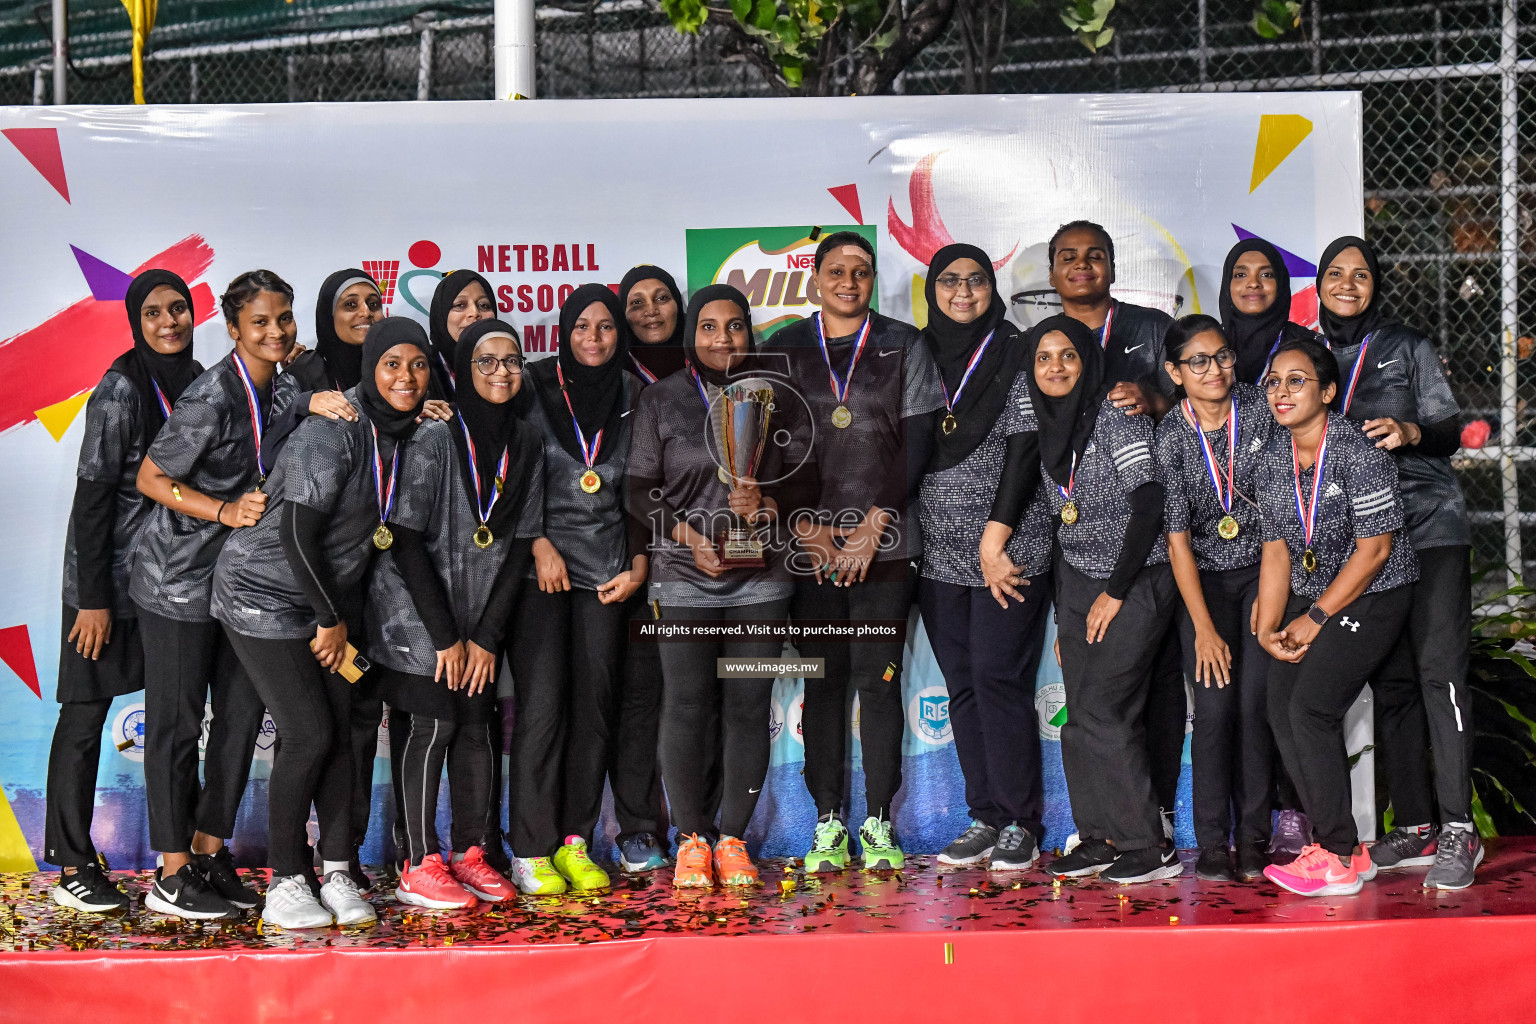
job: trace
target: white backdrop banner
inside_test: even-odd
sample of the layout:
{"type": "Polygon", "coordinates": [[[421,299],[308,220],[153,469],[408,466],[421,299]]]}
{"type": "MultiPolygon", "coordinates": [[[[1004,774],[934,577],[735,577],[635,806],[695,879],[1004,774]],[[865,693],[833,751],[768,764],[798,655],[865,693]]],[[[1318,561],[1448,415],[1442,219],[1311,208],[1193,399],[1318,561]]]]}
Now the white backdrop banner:
{"type": "MultiPolygon", "coordinates": [[[[213,299],[237,273],[265,266],[294,284],[301,341],[310,344],[316,288],[330,271],[360,264],[383,283],[388,314],[422,320],[438,278],[460,266],[478,270],[494,284],[502,317],[520,326],[532,357],[553,348],[559,301],[582,282],[616,283],[637,262],[666,266],[690,291],[718,279],[744,288],[763,332],[816,309],[809,264],[815,229],[858,228],[877,243],[880,310],[922,324],[921,276],[933,252],[953,239],[979,244],[998,261],[999,285],[1021,325],[1050,310],[1045,244],[1058,224],[1081,217],[1104,223],[1116,240],[1119,297],[1175,313],[1214,312],[1221,261],[1235,239],[1261,234],[1283,249],[1296,279],[1295,319],[1315,319],[1312,260],[1330,238],[1362,230],[1360,99],[1356,93],[311,104],[229,107],[0,108],[0,519],[0,848],[0,871],[41,861],[45,780],[59,644],[61,557],[86,397],[112,359],[131,344],[121,300],[132,274],[159,265],[195,284],[197,357],[207,366],[230,348],[213,299]]],[[[951,839],[967,818],[941,679],[920,633],[911,641],[906,789],[896,819],[909,850],[933,850],[951,839]]],[[[115,865],[152,864],[144,829],[140,696],[128,696],[110,714],[98,789],[97,842],[115,865]]],[[[764,853],[802,854],[813,812],[801,780],[797,684],[782,681],[774,702],[775,766],[750,836],[764,853]]],[[[1047,655],[1038,687],[1051,809],[1045,846],[1058,845],[1071,828],[1055,739],[1063,713],[1056,670],[1047,655]]],[[[258,763],[236,846],[246,860],[264,847],[264,764],[258,763]]],[[[380,767],[369,853],[377,857],[387,775],[380,767]]],[[[853,813],[862,812],[862,775],[855,755],[853,813]]],[[[1180,829],[1188,846],[1187,764],[1180,829]]]]}

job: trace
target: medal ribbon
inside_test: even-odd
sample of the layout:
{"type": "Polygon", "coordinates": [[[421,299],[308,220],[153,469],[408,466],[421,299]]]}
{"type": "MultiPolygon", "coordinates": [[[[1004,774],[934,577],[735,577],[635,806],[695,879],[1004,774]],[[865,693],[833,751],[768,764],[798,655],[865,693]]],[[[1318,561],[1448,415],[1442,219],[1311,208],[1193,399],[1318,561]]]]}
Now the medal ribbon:
{"type": "Polygon", "coordinates": [[[1306,548],[1311,549],[1317,509],[1321,490],[1321,484],[1327,451],[1327,433],[1326,428],[1318,447],[1313,467],[1314,477],[1309,505],[1304,509],[1301,491],[1299,459],[1294,438],[1292,438],[1294,483],[1297,512],[1304,530],[1304,539],[1306,548]]]}
{"type": "Polygon", "coordinates": [[[707,413],[710,407],[710,402],[707,396],[707,392],[701,377],[690,363],[688,367],[689,372],[694,382],[707,413]]]}
{"type": "Polygon", "coordinates": [[[845,404],[855,368],[865,346],[872,326],[872,315],[868,315],[858,334],[848,366],[846,379],[840,379],[833,369],[823,327],[821,312],[814,314],[820,348],[828,369],[830,385],[836,401],[845,404]]]}
{"type": "Polygon", "coordinates": [[[477,500],[476,504],[481,525],[487,523],[492,510],[499,499],[509,462],[509,447],[505,448],[499,460],[490,500],[486,502],[478,468],[476,448],[471,435],[463,418],[459,415],[455,417],[459,423],[467,445],[469,468],[477,500]]]}
{"type": "Polygon", "coordinates": [[[170,417],[172,412],[172,407],[166,398],[162,390],[156,381],[151,376],[151,383],[163,416],[167,421],[170,417]]]}
{"type": "Polygon", "coordinates": [[[383,473],[382,460],[379,448],[378,432],[376,426],[370,423],[374,443],[373,460],[373,476],[378,503],[381,523],[387,523],[395,501],[400,444],[398,441],[393,451],[387,490],[383,482],[383,473]]]}
{"type": "Polygon", "coordinates": [[[591,469],[599,452],[603,437],[604,431],[600,429],[589,445],[580,426],[565,387],[563,372],[557,362],[556,369],[562,395],[571,414],[573,427],[576,434],[586,468],[591,469]]]}
{"type": "Polygon", "coordinates": [[[1208,471],[1219,500],[1225,512],[1230,515],[1234,496],[1232,486],[1235,457],[1235,442],[1238,430],[1238,409],[1235,393],[1231,399],[1231,411],[1227,426],[1229,436],[1228,468],[1226,478],[1227,484],[1225,488],[1211,447],[1188,399],[1183,400],[1183,409],[1199,441],[1208,471]]]}
{"type": "Polygon", "coordinates": [[[1111,335],[1113,318],[1117,304],[1112,302],[1106,317],[1102,330],[1100,340],[1101,349],[1106,348],[1111,335]]]}
{"type": "Polygon", "coordinates": [[[1376,332],[1371,332],[1363,341],[1352,370],[1341,408],[1344,415],[1348,415],[1357,384],[1361,376],[1366,360],[1367,348],[1376,332]]]}
{"type": "Polygon", "coordinates": [[[648,384],[656,383],[659,378],[656,374],[651,371],[631,352],[629,358],[634,368],[640,377],[648,384]]]}
{"type": "Polygon", "coordinates": [[[1284,329],[1282,328],[1268,354],[1263,368],[1259,376],[1255,382],[1256,386],[1262,386],[1268,374],[1273,361],[1274,356],[1284,337],[1284,329]]]}
{"type": "Polygon", "coordinates": [[[1075,486],[1075,468],[1077,460],[1077,455],[1074,451],[1072,458],[1068,484],[1064,487],[1060,484],[1055,485],[1065,501],[1070,501],[1073,490],[1075,486]]]}
{"type": "MultiPolygon", "coordinates": [[[[987,335],[975,350],[952,397],[941,377],[940,381],[945,400],[947,411],[952,414],[955,406],[958,402],[964,389],[994,336],[995,330],[987,335]]],[[[850,381],[852,375],[850,365],[850,381]]]]}
{"type": "Polygon", "coordinates": [[[432,353],[444,375],[448,383],[449,398],[451,400],[456,392],[456,376],[453,370],[448,364],[446,360],[440,352],[433,348],[432,353]]]}
{"type": "Polygon", "coordinates": [[[267,472],[262,459],[261,452],[265,425],[262,418],[256,389],[243,361],[237,352],[232,352],[231,357],[246,394],[256,450],[256,460],[260,477],[265,480],[267,472]]]}

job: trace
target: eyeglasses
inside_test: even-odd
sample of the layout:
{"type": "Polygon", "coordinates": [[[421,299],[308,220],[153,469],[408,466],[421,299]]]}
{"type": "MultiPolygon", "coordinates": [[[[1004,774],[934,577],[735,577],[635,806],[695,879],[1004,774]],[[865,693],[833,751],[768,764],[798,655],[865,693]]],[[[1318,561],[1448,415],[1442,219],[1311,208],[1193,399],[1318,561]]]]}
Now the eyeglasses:
{"type": "Polygon", "coordinates": [[[514,355],[502,358],[487,355],[474,358],[473,365],[483,376],[490,376],[496,373],[498,367],[504,368],[509,375],[516,376],[521,374],[524,364],[522,357],[514,355]]]}
{"type": "Polygon", "coordinates": [[[1286,392],[1290,394],[1294,394],[1302,390],[1308,381],[1318,381],[1318,378],[1310,377],[1298,373],[1287,375],[1282,382],[1280,377],[1273,375],[1268,376],[1263,383],[1266,394],[1274,394],[1283,384],[1286,392]]]}
{"type": "Polygon", "coordinates": [[[1229,369],[1235,365],[1236,353],[1231,348],[1223,347],[1213,355],[1201,353],[1185,359],[1176,360],[1176,365],[1186,365],[1194,374],[1203,375],[1208,372],[1212,362],[1222,369],[1229,369]]]}
{"type": "Polygon", "coordinates": [[[972,290],[978,290],[985,286],[990,286],[990,281],[986,276],[980,273],[975,273],[965,277],[951,273],[939,276],[936,280],[937,284],[949,289],[957,288],[963,282],[967,283],[972,290]]]}

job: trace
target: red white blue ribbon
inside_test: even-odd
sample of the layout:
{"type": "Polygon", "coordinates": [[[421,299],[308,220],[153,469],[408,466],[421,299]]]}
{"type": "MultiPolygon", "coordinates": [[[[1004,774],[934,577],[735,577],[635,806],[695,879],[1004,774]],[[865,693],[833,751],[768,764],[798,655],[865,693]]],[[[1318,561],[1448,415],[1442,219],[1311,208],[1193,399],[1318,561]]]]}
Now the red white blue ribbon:
{"type": "Polygon", "coordinates": [[[448,364],[446,358],[434,348],[431,353],[435,359],[446,380],[448,397],[452,400],[456,392],[456,376],[453,370],[448,364]]]}
{"type": "Polygon", "coordinates": [[[1106,316],[1105,322],[1101,331],[1100,340],[1101,349],[1106,348],[1111,336],[1113,319],[1116,307],[1116,303],[1112,302],[1106,316]]]}
{"type": "Polygon", "coordinates": [[[707,412],[710,407],[710,403],[705,386],[699,374],[693,366],[689,364],[688,369],[707,412]]]}
{"type": "Polygon", "coordinates": [[[820,348],[829,373],[829,380],[834,397],[838,403],[846,403],[855,368],[865,346],[872,327],[872,315],[868,315],[858,334],[848,366],[846,378],[840,379],[833,368],[825,337],[821,313],[817,312],[814,316],[820,348]]]}
{"type": "Polygon", "coordinates": [[[562,396],[566,403],[572,419],[572,423],[582,454],[585,467],[591,469],[595,463],[602,441],[604,432],[601,428],[594,437],[589,445],[580,426],[565,386],[563,371],[557,361],[556,368],[558,381],[560,385],[562,396]]]}
{"type": "Polygon", "coordinates": [[[975,350],[952,397],[941,378],[940,382],[944,395],[947,411],[953,414],[954,407],[959,401],[964,388],[968,382],[995,334],[995,330],[987,335],[975,350]]]}
{"type": "Polygon", "coordinates": [[[383,481],[383,469],[377,427],[370,423],[373,439],[373,475],[381,523],[388,522],[395,500],[400,444],[396,444],[393,452],[387,488],[383,481]]]}
{"type": "Polygon", "coordinates": [[[646,384],[652,384],[657,382],[658,376],[648,368],[631,352],[629,358],[637,374],[644,380],[646,384]]]}
{"type": "Polygon", "coordinates": [[[1299,460],[1294,437],[1292,438],[1294,482],[1296,505],[1299,519],[1303,528],[1305,547],[1311,549],[1317,509],[1322,487],[1328,440],[1326,425],[1323,436],[1319,444],[1313,466],[1314,474],[1310,500],[1304,509],[1300,481],[1300,472],[1299,460]]]}
{"type": "Polygon", "coordinates": [[[478,468],[476,447],[470,432],[461,414],[456,414],[456,419],[460,426],[466,442],[470,475],[476,496],[476,510],[479,514],[479,520],[482,525],[488,522],[490,515],[502,492],[509,461],[509,447],[504,449],[499,459],[490,499],[486,500],[478,468]]]}
{"type": "Polygon", "coordinates": [[[265,424],[262,416],[256,388],[237,350],[230,354],[234,365],[246,393],[254,438],[259,476],[264,480],[266,476],[266,472],[261,453],[265,424]]]}
{"type": "Polygon", "coordinates": [[[1363,341],[1351,372],[1341,409],[1344,415],[1348,415],[1357,384],[1360,378],[1365,365],[1367,348],[1376,332],[1371,332],[1363,341]]]}
{"type": "Polygon", "coordinates": [[[1231,397],[1231,410],[1227,425],[1228,429],[1228,465],[1225,488],[1211,447],[1187,397],[1182,403],[1184,411],[1199,441],[1213,486],[1225,512],[1230,515],[1234,496],[1231,484],[1235,459],[1235,443],[1238,431],[1238,404],[1235,394],[1231,397]]]}
{"type": "Polygon", "coordinates": [[[157,382],[151,376],[151,383],[164,419],[168,420],[172,412],[172,407],[157,382]]]}
{"type": "Polygon", "coordinates": [[[1254,384],[1262,386],[1268,374],[1276,352],[1284,338],[1284,329],[1282,328],[1271,348],[1266,358],[1266,361],[1260,374],[1254,384]]]}
{"type": "Polygon", "coordinates": [[[1065,502],[1071,500],[1071,496],[1075,485],[1075,468],[1078,456],[1075,450],[1072,455],[1071,468],[1069,474],[1069,482],[1064,486],[1056,483],[1056,488],[1062,496],[1065,502]]]}

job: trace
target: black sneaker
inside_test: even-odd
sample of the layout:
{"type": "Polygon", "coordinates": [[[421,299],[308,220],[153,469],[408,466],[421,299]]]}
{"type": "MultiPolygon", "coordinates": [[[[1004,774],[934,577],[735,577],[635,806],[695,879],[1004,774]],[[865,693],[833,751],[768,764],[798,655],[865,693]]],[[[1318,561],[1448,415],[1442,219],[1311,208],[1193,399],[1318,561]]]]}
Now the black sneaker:
{"type": "Polygon", "coordinates": [[[239,909],[217,894],[193,864],[189,863],[169,877],[165,877],[163,869],[156,869],[153,884],[145,896],[145,905],[148,910],[192,920],[237,919],[240,915],[239,909]]]}
{"type": "Polygon", "coordinates": [[[995,871],[1025,871],[1034,867],[1039,857],[1038,843],[1032,833],[1015,822],[999,831],[990,859],[989,869],[995,871]]]}
{"type": "Polygon", "coordinates": [[[58,905],[86,913],[101,913],[127,909],[132,901],[101,870],[96,863],[90,863],[79,868],[72,874],[62,874],[59,883],[52,889],[52,898],[58,905]]]}
{"type": "Polygon", "coordinates": [[[226,845],[213,855],[193,853],[193,863],[215,893],[233,906],[242,909],[251,909],[258,905],[259,897],[256,891],[244,885],[235,867],[229,849],[226,845]]]}
{"type": "Polygon", "coordinates": [[[1435,864],[1437,849],[1437,838],[1432,828],[1426,828],[1422,834],[1415,829],[1394,828],[1384,837],[1373,845],[1370,851],[1372,864],[1381,869],[1422,866],[1429,866],[1435,864]]]}
{"type": "Polygon", "coordinates": [[[371,887],[373,883],[369,875],[364,871],[360,861],[360,850],[355,849],[349,864],[348,875],[361,893],[366,893],[371,887]]]}
{"type": "Polygon", "coordinates": [[[1264,878],[1264,869],[1270,864],[1265,842],[1238,842],[1236,859],[1237,867],[1236,873],[1239,881],[1246,882],[1255,882],[1264,878]]]}
{"type": "Polygon", "coordinates": [[[998,837],[998,830],[977,820],[972,820],[966,831],[942,851],[937,858],[938,863],[948,866],[970,866],[980,864],[992,852],[998,837]]]}
{"type": "Polygon", "coordinates": [[[1195,874],[1199,880],[1226,882],[1235,881],[1236,877],[1229,852],[1224,845],[1220,847],[1210,847],[1202,850],[1196,863],[1195,874]]]}
{"type": "Polygon", "coordinates": [[[1116,861],[1117,855],[1114,847],[1104,839],[1090,839],[1081,842],[1069,853],[1055,859],[1046,869],[1051,875],[1065,877],[1083,877],[1100,873],[1116,861]]]}
{"type": "Polygon", "coordinates": [[[1121,884],[1131,884],[1176,877],[1182,873],[1182,867],[1175,849],[1154,847],[1124,853],[1118,857],[1111,866],[1100,872],[1100,879],[1121,884]]]}

